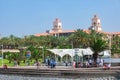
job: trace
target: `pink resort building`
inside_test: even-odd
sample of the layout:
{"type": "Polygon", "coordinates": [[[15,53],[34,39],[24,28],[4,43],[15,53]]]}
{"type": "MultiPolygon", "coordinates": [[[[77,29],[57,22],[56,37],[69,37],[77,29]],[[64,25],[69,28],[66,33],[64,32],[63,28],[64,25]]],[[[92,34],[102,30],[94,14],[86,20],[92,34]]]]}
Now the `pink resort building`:
{"type": "MultiPolygon", "coordinates": [[[[62,23],[60,19],[56,18],[54,22],[53,23],[53,29],[51,30],[47,30],[47,31],[43,33],[33,34],[36,36],[45,36],[49,35],[56,36],[67,36],[75,32],[77,30],[63,30],[62,27],[62,23]]],[[[104,32],[102,29],[100,18],[99,19],[97,15],[93,15],[95,16],[93,17],[91,22],[91,26],[86,30],[83,29],[83,31],[88,32],[91,30],[93,30],[97,31],[101,33],[103,33],[107,35],[109,36],[107,37],[111,36],[111,37],[116,35],[120,36],[120,32],[104,32]]]]}

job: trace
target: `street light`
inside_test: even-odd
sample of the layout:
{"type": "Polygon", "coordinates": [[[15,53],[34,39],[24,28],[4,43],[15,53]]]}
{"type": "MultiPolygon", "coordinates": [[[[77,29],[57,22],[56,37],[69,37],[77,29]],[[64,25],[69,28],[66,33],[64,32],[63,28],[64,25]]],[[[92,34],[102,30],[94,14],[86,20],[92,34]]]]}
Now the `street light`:
{"type": "Polygon", "coordinates": [[[43,56],[43,62],[45,62],[44,57],[44,47],[42,48],[43,56]]]}
{"type": "Polygon", "coordinates": [[[2,55],[2,67],[4,63],[3,62],[3,45],[1,45],[2,47],[2,51],[1,49],[2,55]]]}
{"type": "Polygon", "coordinates": [[[111,34],[109,37],[109,44],[110,56],[110,65],[111,63],[111,34]]]}
{"type": "Polygon", "coordinates": [[[71,46],[72,44],[72,64],[73,62],[73,58],[74,54],[73,47],[73,40],[71,46]]]}
{"type": "Polygon", "coordinates": [[[44,48],[45,47],[41,46],[38,48],[42,48],[43,58],[43,63],[44,61],[44,48]]]}

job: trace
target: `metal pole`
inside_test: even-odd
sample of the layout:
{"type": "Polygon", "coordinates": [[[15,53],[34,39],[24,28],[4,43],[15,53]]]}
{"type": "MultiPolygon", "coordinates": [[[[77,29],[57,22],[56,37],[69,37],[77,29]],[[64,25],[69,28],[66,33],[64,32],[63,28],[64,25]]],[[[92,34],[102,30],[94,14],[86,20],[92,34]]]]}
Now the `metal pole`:
{"type": "Polygon", "coordinates": [[[43,63],[44,61],[44,47],[42,47],[43,57],[43,63]]]}
{"type": "Polygon", "coordinates": [[[110,56],[110,65],[111,63],[111,34],[109,38],[110,40],[109,44],[110,56]]]}
{"type": "MultiPolygon", "coordinates": [[[[55,53],[54,59],[56,63],[57,62],[57,58],[56,60],[57,56],[55,53]]],[[[57,48],[57,47],[56,46],[56,48],[57,48]]]]}
{"type": "Polygon", "coordinates": [[[73,62],[73,58],[74,54],[73,49],[73,40],[72,43],[72,64],[73,62]]]}
{"type": "Polygon", "coordinates": [[[83,49],[82,51],[82,65],[83,63],[83,49]]]}
{"type": "Polygon", "coordinates": [[[74,53],[73,46],[73,40],[72,43],[72,68],[73,66],[74,60],[73,62],[74,58],[73,60],[74,57],[74,53]]]}
{"type": "Polygon", "coordinates": [[[3,44],[2,47],[2,67],[4,63],[3,62],[3,44]]]}

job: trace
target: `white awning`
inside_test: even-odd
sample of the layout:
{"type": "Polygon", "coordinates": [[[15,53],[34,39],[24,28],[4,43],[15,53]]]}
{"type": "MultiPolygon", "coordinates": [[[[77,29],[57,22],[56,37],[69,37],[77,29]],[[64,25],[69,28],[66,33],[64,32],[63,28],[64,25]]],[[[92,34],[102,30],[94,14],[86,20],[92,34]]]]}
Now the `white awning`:
{"type": "Polygon", "coordinates": [[[15,53],[16,52],[21,52],[19,50],[15,49],[4,49],[0,51],[5,52],[11,52],[15,53]]]}
{"type": "Polygon", "coordinates": [[[58,56],[63,57],[65,55],[70,55],[71,57],[75,56],[76,53],[78,56],[88,55],[92,55],[93,53],[93,52],[90,48],[84,49],[74,48],[76,49],[47,49],[56,55],[60,55],[58,56]]]}
{"type": "Polygon", "coordinates": [[[110,57],[111,56],[110,51],[111,50],[106,50],[101,52],[100,51],[99,55],[103,55],[105,57],[110,57]]]}
{"type": "Polygon", "coordinates": [[[85,49],[84,50],[83,55],[92,55],[93,53],[93,52],[89,47],[85,49]]]}

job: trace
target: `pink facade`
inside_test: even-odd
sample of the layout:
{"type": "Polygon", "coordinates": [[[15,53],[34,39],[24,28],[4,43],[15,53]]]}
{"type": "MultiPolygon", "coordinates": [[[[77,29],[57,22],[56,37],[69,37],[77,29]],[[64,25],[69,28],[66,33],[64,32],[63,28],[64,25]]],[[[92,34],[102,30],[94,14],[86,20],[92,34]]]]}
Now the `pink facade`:
{"type": "MultiPolygon", "coordinates": [[[[46,36],[51,35],[55,36],[59,34],[60,35],[64,35],[62,36],[70,34],[75,32],[75,30],[63,30],[62,27],[62,23],[60,19],[56,18],[54,22],[53,23],[53,29],[45,32],[43,33],[39,33],[34,35],[37,36],[46,36]]],[[[90,30],[94,30],[105,34],[108,35],[112,35],[110,36],[115,35],[116,35],[120,36],[120,32],[103,32],[102,29],[101,22],[97,15],[94,15],[94,16],[91,21],[92,21],[91,24],[91,26],[87,29],[89,30],[82,30],[84,31],[88,33],[89,33],[90,30]]]]}

